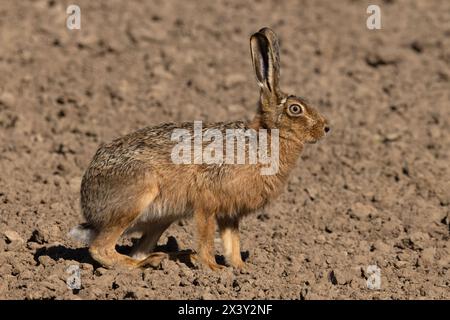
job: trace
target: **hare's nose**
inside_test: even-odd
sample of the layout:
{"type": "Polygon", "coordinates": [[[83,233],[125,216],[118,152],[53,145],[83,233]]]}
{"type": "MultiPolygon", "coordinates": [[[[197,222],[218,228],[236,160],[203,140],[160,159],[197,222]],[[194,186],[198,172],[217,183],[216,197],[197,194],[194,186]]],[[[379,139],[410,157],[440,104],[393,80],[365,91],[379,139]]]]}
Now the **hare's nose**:
{"type": "Polygon", "coordinates": [[[331,130],[329,126],[325,126],[324,129],[325,133],[327,133],[331,130]]]}

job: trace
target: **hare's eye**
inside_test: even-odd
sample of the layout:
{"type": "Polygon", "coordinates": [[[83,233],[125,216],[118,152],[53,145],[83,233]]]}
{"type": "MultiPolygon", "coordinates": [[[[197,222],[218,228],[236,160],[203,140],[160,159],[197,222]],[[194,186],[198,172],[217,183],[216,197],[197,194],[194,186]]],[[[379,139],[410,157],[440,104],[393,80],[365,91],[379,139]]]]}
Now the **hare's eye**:
{"type": "Polygon", "coordinates": [[[301,105],[297,104],[291,104],[288,109],[288,113],[294,116],[297,116],[303,113],[303,107],[301,105]]]}

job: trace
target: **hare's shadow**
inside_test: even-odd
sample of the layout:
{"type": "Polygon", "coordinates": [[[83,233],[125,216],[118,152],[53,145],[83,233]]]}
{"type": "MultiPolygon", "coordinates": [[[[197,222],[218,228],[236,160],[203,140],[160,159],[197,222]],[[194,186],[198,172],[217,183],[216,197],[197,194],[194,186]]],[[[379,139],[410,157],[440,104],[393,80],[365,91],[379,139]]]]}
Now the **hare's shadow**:
{"type": "MultiPolygon", "coordinates": [[[[47,256],[56,261],[60,259],[77,261],[79,263],[85,263],[92,264],[96,268],[101,267],[101,265],[92,259],[87,247],[74,249],[66,247],[62,245],[56,245],[58,246],[44,247],[37,249],[34,255],[34,260],[39,264],[39,257],[43,256],[47,256]]],[[[169,253],[169,259],[175,261],[179,261],[191,268],[191,269],[196,267],[191,261],[187,253],[192,252],[192,250],[180,250],[177,242],[175,238],[171,236],[169,236],[166,244],[157,246],[154,251],[169,253]]],[[[137,243],[138,239],[131,239],[133,245],[120,245],[116,246],[117,252],[128,255],[131,251],[132,247],[137,243]]],[[[218,264],[225,265],[225,258],[221,255],[216,255],[215,257],[218,264]]],[[[244,261],[248,258],[249,254],[248,251],[240,252],[244,261]]]]}

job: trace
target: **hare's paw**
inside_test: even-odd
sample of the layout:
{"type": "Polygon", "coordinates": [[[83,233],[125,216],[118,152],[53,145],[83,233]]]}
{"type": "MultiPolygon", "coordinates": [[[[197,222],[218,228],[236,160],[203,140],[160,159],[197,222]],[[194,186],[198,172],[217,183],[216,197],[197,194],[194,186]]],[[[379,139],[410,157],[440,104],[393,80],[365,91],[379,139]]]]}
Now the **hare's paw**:
{"type": "Polygon", "coordinates": [[[110,269],[128,269],[126,270],[135,269],[138,265],[138,261],[127,256],[118,253],[114,250],[107,250],[102,248],[92,247],[89,250],[93,259],[95,260],[105,268],[110,269]]]}
{"type": "Polygon", "coordinates": [[[201,265],[202,267],[206,267],[213,271],[217,271],[221,270],[226,267],[225,266],[218,264],[213,257],[201,257],[203,256],[197,254],[193,254],[192,256],[191,254],[191,261],[197,264],[197,265],[201,265]]]}
{"type": "Polygon", "coordinates": [[[138,265],[141,268],[149,268],[147,267],[158,268],[161,264],[161,262],[169,257],[167,253],[161,252],[154,252],[149,255],[144,259],[139,262],[138,265]]]}
{"type": "Polygon", "coordinates": [[[238,260],[230,261],[230,265],[234,268],[239,269],[237,270],[241,270],[245,269],[246,263],[245,265],[244,261],[241,259],[238,260]]]}
{"type": "Polygon", "coordinates": [[[203,265],[208,267],[209,269],[213,271],[217,271],[221,270],[225,268],[225,266],[217,264],[216,262],[212,262],[208,261],[209,262],[204,262],[203,265]]]}

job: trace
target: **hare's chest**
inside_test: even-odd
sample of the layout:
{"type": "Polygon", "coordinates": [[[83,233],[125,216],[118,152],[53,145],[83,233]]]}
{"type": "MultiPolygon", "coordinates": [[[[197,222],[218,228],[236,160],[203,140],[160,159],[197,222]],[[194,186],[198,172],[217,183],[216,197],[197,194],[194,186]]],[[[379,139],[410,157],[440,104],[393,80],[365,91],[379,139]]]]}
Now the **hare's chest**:
{"type": "Polygon", "coordinates": [[[214,199],[219,203],[220,210],[218,211],[225,213],[250,213],[259,209],[265,206],[281,192],[283,184],[277,183],[267,185],[264,181],[260,180],[261,181],[245,181],[223,188],[216,193],[214,199]]]}

